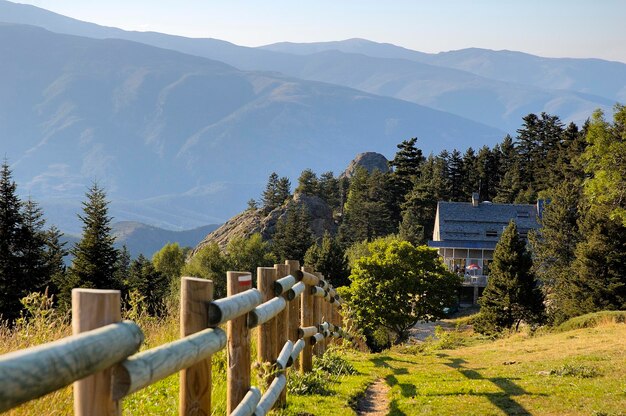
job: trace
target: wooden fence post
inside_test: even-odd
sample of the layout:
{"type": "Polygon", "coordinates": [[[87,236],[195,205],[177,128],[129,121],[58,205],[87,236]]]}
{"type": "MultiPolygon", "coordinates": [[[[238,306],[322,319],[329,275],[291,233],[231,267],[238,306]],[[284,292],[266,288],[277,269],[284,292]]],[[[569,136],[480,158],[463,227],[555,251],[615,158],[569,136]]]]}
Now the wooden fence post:
{"type": "MultiPolygon", "coordinates": [[[[207,305],[213,298],[214,285],[212,280],[189,277],[182,277],[180,293],[180,336],[183,338],[208,328],[208,310],[207,305]]],[[[184,416],[203,414],[211,414],[212,368],[212,359],[208,358],[180,372],[179,405],[179,415],[184,416]]]]}
{"type": "MultiPolygon", "coordinates": [[[[289,340],[289,305],[287,305],[283,311],[278,314],[276,318],[277,324],[277,349],[275,352],[275,357],[277,357],[287,340],[289,340]]],[[[274,267],[276,270],[276,278],[278,279],[290,275],[290,267],[286,264],[275,264],[274,267]]],[[[285,387],[276,402],[276,407],[285,407],[287,403],[287,392],[285,387]]]]}
{"type": "MultiPolygon", "coordinates": [[[[261,325],[257,331],[257,359],[260,364],[268,362],[271,363],[277,358],[277,322],[276,318],[272,318],[267,322],[261,325]]],[[[266,302],[275,297],[274,292],[273,284],[276,279],[276,269],[267,267],[257,267],[257,287],[262,296],[262,302],[266,302]]],[[[268,386],[274,378],[266,380],[268,386]]]]}
{"type": "MultiPolygon", "coordinates": [[[[72,329],[74,335],[113,323],[121,321],[121,302],[120,291],[115,290],[82,289],[78,288],[72,290],[72,329]]],[[[78,381],[74,382],[74,415],[79,416],[109,416],[121,414],[121,407],[119,402],[112,400],[111,383],[112,369],[110,368],[78,381]]]]}
{"type": "MultiPolygon", "coordinates": [[[[250,388],[250,338],[246,314],[227,321],[227,403],[226,414],[230,415],[243,399],[250,388]]],[[[252,277],[250,272],[227,271],[227,296],[232,296],[252,288],[252,277]]]]}
{"type": "MultiPolygon", "coordinates": [[[[314,298],[311,294],[311,285],[305,284],[306,287],[301,300],[301,327],[306,327],[315,325],[313,313],[314,298]]],[[[307,342],[300,355],[301,366],[300,368],[302,373],[310,372],[312,369],[312,346],[307,342]]],[[[314,268],[303,266],[302,271],[311,273],[314,268]]]]}
{"type": "MultiPolygon", "coordinates": [[[[301,299],[302,295],[301,295],[290,301],[288,305],[289,309],[289,321],[288,338],[295,343],[298,339],[298,330],[300,326],[301,318],[301,299]]],[[[299,261],[295,260],[286,260],[285,264],[289,266],[289,273],[293,275],[300,270],[300,266],[299,261]]],[[[299,368],[299,359],[293,363],[293,368],[299,368]]]]}

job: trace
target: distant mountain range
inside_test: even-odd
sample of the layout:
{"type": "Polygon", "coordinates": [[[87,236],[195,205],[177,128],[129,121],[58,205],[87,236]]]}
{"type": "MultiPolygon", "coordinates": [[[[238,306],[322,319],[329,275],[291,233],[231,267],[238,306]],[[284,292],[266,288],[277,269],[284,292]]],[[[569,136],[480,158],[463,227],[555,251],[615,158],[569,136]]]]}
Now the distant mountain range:
{"type": "Polygon", "coordinates": [[[36,7],[0,0],[0,37],[0,143],[13,168],[20,190],[42,203],[49,221],[71,233],[79,233],[76,215],[87,186],[96,179],[105,186],[112,201],[111,212],[117,220],[131,220],[177,230],[222,222],[244,208],[246,200],[258,196],[272,170],[295,180],[302,169],[341,171],[357,152],[374,150],[392,157],[397,143],[415,135],[425,152],[496,144],[507,133],[514,134],[525,114],[544,111],[581,124],[596,107],[610,113],[613,103],[626,100],[626,64],[592,59],[551,59],[515,52],[472,49],[436,54],[428,54],[360,39],[312,44],[281,43],[258,48],[244,47],[216,39],[193,39],[150,32],[130,32],[75,20],[36,7]]]}
{"type": "MultiPolygon", "coordinates": [[[[165,245],[169,243],[177,243],[182,247],[189,247],[193,248],[199,243],[210,233],[218,228],[220,224],[213,224],[188,230],[180,231],[175,231],[167,230],[137,222],[127,221],[112,223],[112,233],[116,239],[115,246],[119,248],[126,246],[130,253],[132,258],[136,258],[140,254],[150,258],[165,245]]],[[[80,240],[80,235],[75,235],[65,234],[62,240],[66,242],[66,248],[70,249],[74,244],[80,240]]]]}

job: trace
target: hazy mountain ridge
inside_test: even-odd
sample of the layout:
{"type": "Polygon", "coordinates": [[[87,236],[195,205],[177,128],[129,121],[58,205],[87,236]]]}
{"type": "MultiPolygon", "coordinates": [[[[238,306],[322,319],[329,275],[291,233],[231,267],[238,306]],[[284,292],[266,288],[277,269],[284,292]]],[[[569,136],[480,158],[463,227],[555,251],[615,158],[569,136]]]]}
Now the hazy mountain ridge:
{"type": "Polygon", "coordinates": [[[456,116],[392,98],[382,97],[343,87],[267,73],[244,72],[217,61],[118,39],[99,40],[53,33],[33,26],[0,24],[0,53],[5,58],[0,64],[0,137],[22,192],[31,193],[60,228],[76,233],[76,217],[85,189],[96,178],[109,191],[113,216],[122,220],[134,220],[170,228],[185,228],[220,222],[245,206],[246,200],[259,194],[270,172],[275,170],[294,179],[306,167],[318,170],[341,169],[358,152],[369,148],[391,153],[399,141],[418,134],[426,152],[463,143],[476,146],[498,141],[504,132],[456,116]],[[49,213],[63,213],[60,218],[49,213]]]}

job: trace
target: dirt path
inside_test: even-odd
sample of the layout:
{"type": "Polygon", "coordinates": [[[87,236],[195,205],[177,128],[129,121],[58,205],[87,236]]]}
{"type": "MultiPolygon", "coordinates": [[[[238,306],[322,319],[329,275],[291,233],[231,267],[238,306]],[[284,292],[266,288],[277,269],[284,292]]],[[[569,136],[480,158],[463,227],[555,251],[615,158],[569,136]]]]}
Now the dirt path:
{"type": "Polygon", "coordinates": [[[383,416],[388,413],[389,405],[389,401],[388,397],[389,387],[383,379],[378,379],[367,388],[363,397],[357,402],[357,416],[383,416]]]}

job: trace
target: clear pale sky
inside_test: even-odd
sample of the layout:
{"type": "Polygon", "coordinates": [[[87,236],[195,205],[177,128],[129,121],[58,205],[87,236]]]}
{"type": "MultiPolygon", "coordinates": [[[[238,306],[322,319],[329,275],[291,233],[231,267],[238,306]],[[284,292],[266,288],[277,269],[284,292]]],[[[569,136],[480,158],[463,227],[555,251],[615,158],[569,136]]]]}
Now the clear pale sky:
{"type": "Polygon", "coordinates": [[[240,45],[255,46],[283,41],[306,42],[339,40],[358,37],[380,42],[386,42],[425,52],[437,52],[473,47],[516,50],[549,57],[599,58],[626,62],[626,0],[333,0],[298,1],[290,0],[168,0],[16,0],[82,20],[129,30],[154,31],[192,37],[210,37],[229,41],[240,45]]]}

